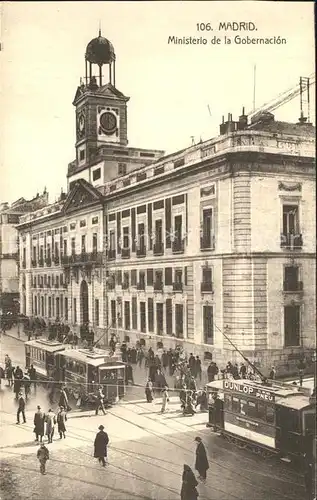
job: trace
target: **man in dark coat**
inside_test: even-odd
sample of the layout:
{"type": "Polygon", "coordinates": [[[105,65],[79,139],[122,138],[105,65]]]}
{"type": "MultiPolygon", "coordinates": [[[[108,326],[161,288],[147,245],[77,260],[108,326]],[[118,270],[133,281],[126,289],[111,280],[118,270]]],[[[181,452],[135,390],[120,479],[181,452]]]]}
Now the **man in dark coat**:
{"type": "Polygon", "coordinates": [[[197,444],[196,453],[195,469],[197,470],[199,474],[199,478],[203,481],[207,480],[206,479],[206,474],[209,467],[206,450],[204,445],[200,437],[196,437],[195,440],[197,444]]]}
{"type": "Polygon", "coordinates": [[[109,442],[109,438],[107,433],[103,431],[105,426],[101,425],[98,427],[99,431],[96,435],[94,443],[94,457],[99,459],[98,460],[100,464],[101,463],[104,468],[106,466],[107,454],[107,446],[109,442]]]}
{"type": "Polygon", "coordinates": [[[61,390],[60,394],[59,401],[58,405],[61,407],[61,406],[67,411],[71,410],[70,409],[68,402],[68,398],[66,392],[65,387],[62,387],[61,390]]]}
{"type": "Polygon", "coordinates": [[[181,496],[181,500],[195,500],[197,499],[199,495],[197,490],[196,487],[198,483],[192,470],[188,465],[184,464],[182,479],[181,496]]]}
{"type": "Polygon", "coordinates": [[[37,411],[34,416],[34,432],[36,435],[36,441],[38,442],[40,436],[40,442],[42,442],[42,439],[44,435],[44,433],[45,413],[41,411],[41,407],[37,405],[37,411]]]}
{"type": "Polygon", "coordinates": [[[63,406],[60,406],[59,411],[58,410],[56,421],[57,419],[58,430],[60,438],[61,440],[63,436],[64,438],[66,438],[66,434],[65,436],[66,430],[66,426],[65,424],[67,420],[67,415],[63,406]]]}
{"type": "Polygon", "coordinates": [[[20,413],[22,413],[23,421],[23,423],[26,423],[25,410],[25,405],[26,403],[24,398],[23,397],[23,396],[21,391],[19,394],[18,402],[17,419],[17,424],[20,424],[20,413]]]}

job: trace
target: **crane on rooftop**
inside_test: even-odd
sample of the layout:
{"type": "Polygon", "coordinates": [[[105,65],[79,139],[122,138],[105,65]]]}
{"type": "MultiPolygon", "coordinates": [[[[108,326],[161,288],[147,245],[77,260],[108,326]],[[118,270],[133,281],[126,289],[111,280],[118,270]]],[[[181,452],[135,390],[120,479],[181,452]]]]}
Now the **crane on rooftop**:
{"type": "Polygon", "coordinates": [[[299,95],[300,97],[300,119],[304,124],[306,121],[310,122],[310,87],[315,84],[315,74],[313,73],[307,77],[300,77],[300,80],[298,84],[279,94],[275,98],[259,107],[246,114],[250,119],[256,115],[262,112],[271,112],[290,101],[299,95]],[[307,117],[304,116],[304,108],[305,104],[306,106],[307,117]]]}

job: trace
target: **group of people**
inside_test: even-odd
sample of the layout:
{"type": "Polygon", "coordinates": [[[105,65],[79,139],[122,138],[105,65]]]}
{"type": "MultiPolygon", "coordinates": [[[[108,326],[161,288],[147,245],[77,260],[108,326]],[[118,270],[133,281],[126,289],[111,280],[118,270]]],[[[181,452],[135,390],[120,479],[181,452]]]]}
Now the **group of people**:
{"type": "Polygon", "coordinates": [[[23,371],[18,364],[15,368],[10,357],[7,353],[5,356],[5,369],[1,368],[0,378],[7,378],[7,387],[12,388],[15,395],[16,401],[19,397],[19,396],[24,388],[25,399],[27,400],[30,394],[31,390],[32,383],[34,387],[34,391],[36,391],[37,374],[35,369],[33,365],[23,371]]]}

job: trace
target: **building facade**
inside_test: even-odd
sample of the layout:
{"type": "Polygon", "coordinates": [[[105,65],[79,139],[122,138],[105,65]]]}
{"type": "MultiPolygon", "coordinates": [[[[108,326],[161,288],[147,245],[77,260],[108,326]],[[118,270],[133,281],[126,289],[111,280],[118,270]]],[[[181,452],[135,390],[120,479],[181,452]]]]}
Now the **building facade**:
{"type": "Polygon", "coordinates": [[[216,360],[234,359],[237,355],[228,339],[248,356],[266,367],[273,363],[288,371],[302,355],[310,356],[315,347],[315,203],[314,128],[311,124],[278,122],[271,113],[259,113],[250,123],[243,113],[235,123],[230,115],[220,126],[219,136],[164,157],[163,152],[129,147],[127,133],[127,98],[116,89],[114,78],[114,51],[110,42],[100,36],[92,43],[106,47],[100,64],[109,65],[110,81],[104,85],[101,74],[93,77],[92,65],[98,60],[87,46],[85,82],[77,90],[74,102],[77,128],[76,160],[68,166],[68,196],[62,205],[50,207],[51,213],[36,212],[25,217],[20,225],[20,243],[26,256],[26,266],[21,273],[20,289],[25,314],[43,315],[46,319],[60,317],[75,327],[86,321],[105,334],[105,343],[111,332],[134,342],[143,338],[149,346],[161,341],[165,348],[181,344],[188,350],[200,353],[212,351],[216,360]],[[33,266],[33,261],[45,263],[48,255],[59,255],[57,267],[33,266]],[[53,270],[63,284],[54,277],[54,294],[50,291],[45,299],[44,286],[53,270]],[[43,292],[37,289],[39,282],[43,292]]]}
{"type": "Polygon", "coordinates": [[[0,301],[1,303],[0,308],[3,312],[16,310],[15,312],[19,311],[18,303],[19,295],[19,238],[16,226],[19,222],[21,216],[36,209],[44,206],[48,204],[48,194],[45,190],[44,193],[35,197],[31,200],[26,200],[22,198],[11,204],[10,207],[8,203],[2,203],[0,207],[0,301]]]}

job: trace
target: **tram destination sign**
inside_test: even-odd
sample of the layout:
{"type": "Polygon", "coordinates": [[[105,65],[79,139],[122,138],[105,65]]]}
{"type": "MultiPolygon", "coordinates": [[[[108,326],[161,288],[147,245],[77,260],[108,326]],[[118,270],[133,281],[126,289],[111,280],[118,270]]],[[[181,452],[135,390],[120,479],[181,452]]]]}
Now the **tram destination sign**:
{"type": "Polygon", "coordinates": [[[267,390],[251,385],[238,383],[230,380],[224,380],[224,389],[229,391],[236,392],[265,401],[270,402],[274,402],[275,398],[273,393],[267,390]]]}

